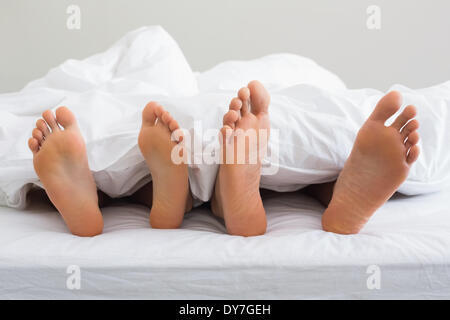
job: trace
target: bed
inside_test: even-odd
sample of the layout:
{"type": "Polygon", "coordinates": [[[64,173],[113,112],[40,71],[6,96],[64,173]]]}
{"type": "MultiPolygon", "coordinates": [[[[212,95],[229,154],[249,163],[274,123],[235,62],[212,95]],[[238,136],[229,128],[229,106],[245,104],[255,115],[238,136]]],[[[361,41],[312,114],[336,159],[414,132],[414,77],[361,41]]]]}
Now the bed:
{"type": "MultiPolygon", "coordinates": [[[[307,58],[289,54],[276,54],[249,61],[227,61],[201,73],[194,73],[175,40],[160,26],[148,26],[130,32],[105,51],[82,60],[68,60],[41,78],[31,82],[21,92],[0,95],[0,299],[64,298],[161,299],[387,299],[450,298],[450,153],[444,142],[450,139],[449,122],[450,82],[415,91],[400,85],[391,87],[403,93],[405,104],[419,104],[422,156],[413,167],[408,178],[399,190],[410,197],[398,195],[382,207],[359,235],[343,236],[321,231],[322,206],[314,200],[298,193],[270,193],[264,201],[268,216],[268,230],[264,236],[248,238],[227,235],[223,222],[213,216],[206,204],[187,214],[180,230],[154,230],[149,227],[149,209],[120,202],[103,209],[105,225],[103,234],[93,238],[81,238],[71,235],[56,211],[37,198],[22,210],[30,186],[40,184],[32,165],[32,155],[26,144],[36,120],[44,110],[65,104],[75,112],[86,142],[89,164],[99,189],[113,197],[129,194],[150,173],[136,145],[141,119],[142,107],[151,100],[161,101],[184,128],[194,128],[197,119],[205,129],[218,128],[230,100],[241,86],[254,79],[262,81],[271,92],[271,139],[280,150],[278,175],[263,175],[261,182],[265,188],[277,191],[293,191],[307,184],[327,182],[336,178],[350,152],[356,133],[383,93],[372,89],[349,90],[337,76],[307,58]],[[280,130],[280,139],[274,139],[276,129],[280,130]]],[[[206,201],[211,197],[218,166],[200,165],[191,167],[190,186],[195,198],[206,201]]]]}
{"type": "Polygon", "coordinates": [[[105,225],[103,234],[92,238],[82,238],[71,235],[55,210],[48,204],[33,200],[25,211],[0,206],[0,299],[11,299],[241,299],[450,299],[450,209],[448,203],[450,190],[432,194],[410,197],[397,195],[381,208],[360,234],[347,237],[321,231],[321,204],[301,193],[272,193],[267,195],[264,201],[268,217],[268,230],[264,236],[247,238],[227,235],[223,222],[213,216],[206,204],[188,213],[181,228],[177,230],[153,230],[148,225],[149,212],[144,206],[119,203],[103,209],[105,225]],[[67,284],[76,273],[79,277],[79,287],[67,284]]]}

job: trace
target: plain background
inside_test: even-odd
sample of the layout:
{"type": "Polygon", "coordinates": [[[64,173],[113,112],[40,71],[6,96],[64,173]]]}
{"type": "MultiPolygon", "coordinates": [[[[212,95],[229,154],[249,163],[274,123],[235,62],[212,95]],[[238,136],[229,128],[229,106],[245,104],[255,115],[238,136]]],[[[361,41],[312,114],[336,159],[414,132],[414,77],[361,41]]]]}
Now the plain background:
{"type": "Polygon", "coordinates": [[[290,52],[309,57],[339,75],[350,88],[371,87],[384,90],[396,82],[415,88],[429,86],[450,79],[450,0],[347,0],[343,1],[323,0],[153,0],[0,0],[0,92],[18,91],[29,81],[43,76],[51,68],[70,58],[81,59],[106,49],[127,32],[145,25],[162,25],[178,42],[194,70],[203,71],[222,61],[232,59],[250,59],[277,52],[290,52]],[[72,4],[78,5],[81,10],[81,30],[67,30],[67,7],[72,4]],[[381,30],[369,30],[366,25],[368,15],[366,11],[369,5],[378,5],[381,9],[381,30]]]}

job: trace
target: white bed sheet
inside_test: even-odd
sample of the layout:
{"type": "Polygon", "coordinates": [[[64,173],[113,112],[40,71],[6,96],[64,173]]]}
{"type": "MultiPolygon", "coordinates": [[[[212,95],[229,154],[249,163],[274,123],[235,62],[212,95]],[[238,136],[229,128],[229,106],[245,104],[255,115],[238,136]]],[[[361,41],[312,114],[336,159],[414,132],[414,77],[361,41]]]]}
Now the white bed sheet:
{"type": "Polygon", "coordinates": [[[82,238],[71,235],[56,212],[42,203],[32,204],[29,209],[22,211],[10,208],[0,208],[0,299],[33,298],[96,298],[213,299],[324,299],[359,298],[364,299],[427,298],[450,299],[450,224],[449,191],[413,197],[397,196],[380,209],[359,235],[343,236],[322,231],[320,223],[322,208],[316,201],[306,196],[292,193],[274,194],[265,200],[268,217],[268,230],[265,236],[246,238],[226,235],[223,223],[211,215],[206,207],[197,208],[187,215],[180,230],[153,230],[148,225],[148,209],[139,205],[119,204],[103,209],[105,224],[104,233],[94,238],[82,238]],[[68,265],[78,265],[81,271],[81,290],[71,290],[66,287],[68,265]],[[367,289],[367,269],[371,264],[380,267],[380,289],[367,289]]]}

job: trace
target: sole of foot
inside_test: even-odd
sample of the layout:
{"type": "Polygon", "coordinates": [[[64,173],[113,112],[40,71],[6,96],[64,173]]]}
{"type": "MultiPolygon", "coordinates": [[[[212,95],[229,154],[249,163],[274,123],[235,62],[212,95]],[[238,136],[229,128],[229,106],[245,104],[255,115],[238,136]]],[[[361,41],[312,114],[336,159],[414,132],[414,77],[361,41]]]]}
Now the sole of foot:
{"type": "Polygon", "coordinates": [[[223,162],[220,166],[211,203],[214,214],[224,219],[229,234],[244,236],[254,236],[264,234],[267,226],[266,215],[261,198],[259,189],[261,166],[261,160],[264,155],[260,147],[266,145],[269,137],[270,125],[268,111],[270,100],[269,94],[262,84],[257,81],[252,81],[238,92],[238,96],[231,101],[228,112],[223,116],[223,127],[221,131],[221,149],[223,162]],[[246,138],[246,135],[252,136],[251,131],[257,139],[246,138]],[[240,139],[244,142],[241,149],[238,144],[240,139]],[[262,136],[260,130],[265,130],[266,134],[262,136]]]}
{"type": "Polygon", "coordinates": [[[407,178],[410,168],[417,159],[420,151],[417,145],[419,138],[418,130],[419,122],[415,120],[416,110],[415,106],[407,106],[389,127],[384,123],[400,109],[402,101],[400,93],[394,91],[389,93],[380,100],[375,109],[359,131],[352,150],[335,184],[331,201],[322,218],[323,230],[341,234],[356,234],[361,230],[378,208],[382,206],[396,191],[407,178]]]}
{"type": "Polygon", "coordinates": [[[41,119],[37,121],[36,126],[29,141],[29,147],[33,154],[33,162],[35,170],[43,185],[50,200],[62,216],[71,232],[75,235],[82,236],[94,236],[100,234],[103,228],[103,219],[98,204],[97,188],[88,164],[85,143],[77,124],[75,117],[71,111],[65,107],[61,107],[56,110],[56,117],[50,109],[44,112],[41,119]]]}
{"type": "Polygon", "coordinates": [[[153,228],[166,229],[172,229],[177,228],[181,225],[185,213],[189,211],[192,207],[192,198],[189,190],[188,169],[186,163],[178,163],[172,159],[172,151],[182,140],[181,134],[176,138],[179,140],[172,140],[172,134],[176,131],[180,134],[179,126],[177,122],[162,106],[155,102],[151,102],[143,109],[142,120],[142,127],[139,135],[138,142],[141,152],[145,159],[151,174],[153,183],[153,195],[152,206],[150,216],[150,224],[153,228]]]}

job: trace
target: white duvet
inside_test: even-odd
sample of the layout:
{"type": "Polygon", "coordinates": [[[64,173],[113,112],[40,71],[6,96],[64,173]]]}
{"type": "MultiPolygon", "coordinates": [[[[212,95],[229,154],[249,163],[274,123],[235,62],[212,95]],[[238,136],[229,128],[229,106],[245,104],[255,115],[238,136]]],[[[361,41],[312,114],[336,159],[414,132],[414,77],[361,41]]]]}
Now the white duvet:
{"type": "MultiPolygon", "coordinates": [[[[51,70],[44,78],[31,82],[21,92],[0,95],[0,205],[24,207],[26,194],[32,184],[41,185],[32,165],[32,155],[26,144],[36,121],[44,110],[66,105],[76,114],[87,145],[89,163],[99,189],[114,197],[129,194],[152,179],[136,145],[141,119],[141,112],[146,103],[152,100],[160,101],[187,131],[200,124],[203,129],[218,129],[229,102],[238,89],[254,79],[260,80],[270,91],[272,98],[270,109],[272,132],[268,148],[279,151],[278,158],[268,157],[265,162],[277,168],[275,174],[263,175],[261,182],[262,187],[278,191],[296,190],[309,184],[330,181],[336,178],[349,153],[358,129],[384,93],[373,89],[348,90],[339,78],[308,59],[290,54],[273,55],[247,62],[233,61],[225,62],[203,73],[197,74],[193,72],[175,41],[160,27],[144,27],[128,34],[105,52],[81,61],[70,60],[51,70]]],[[[450,150],[447,143],[450,139],[450,81],[427,89],[413,90],[397,85],[390,88],[400,91],[404,98],[404,105],[413,104],[418,108],[421,155],[399,191],[406,194],[416,194],[434,192],[450,185],[450,150]]],[[[210,198],[218,165],[195,164],[189,167],[191,190],[196,199],[206,201],[210,198]]]]}

